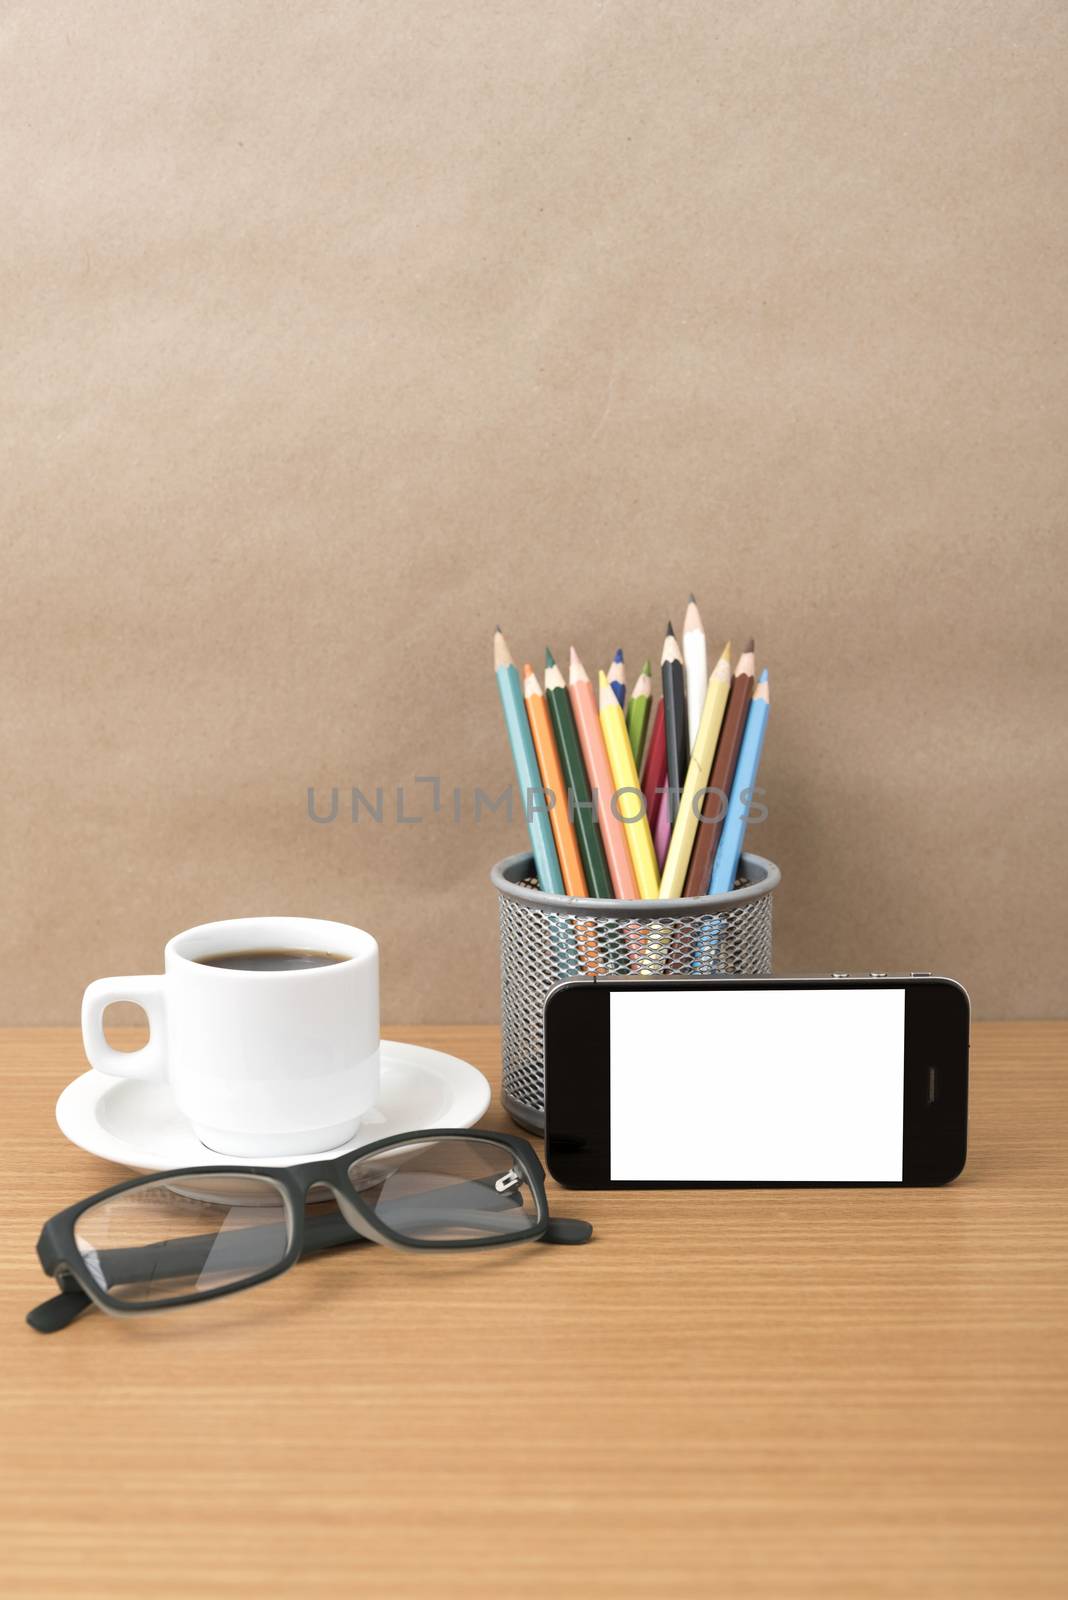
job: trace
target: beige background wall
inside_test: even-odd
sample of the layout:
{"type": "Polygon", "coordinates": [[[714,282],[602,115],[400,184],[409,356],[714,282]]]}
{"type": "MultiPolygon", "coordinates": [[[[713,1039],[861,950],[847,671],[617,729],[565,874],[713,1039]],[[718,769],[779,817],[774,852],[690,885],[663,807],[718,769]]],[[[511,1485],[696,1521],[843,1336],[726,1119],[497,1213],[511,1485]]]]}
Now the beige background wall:
{"type": "Polygon", "coordinates": [[[1063,1012],[1064,651],[1065,152],[1068,12],[1058,0],[985,4],[794,0],[466,0],[363,0],[290,6],[253,0],[52,0],[0,12],[3,532],[2,1022],[72,1020],[89,977],[155,969],[167,934],[206,917],[288,909],[360,921],[382,940],[387,1017],[488,1019],[496,1015],[495,910],[486,871],[521,835],[502,821],[314,825],[306,816],[307,786],[411,784],[418,774],[496,792],[511,776],[490,667],[490,629],[499,618],[520,657],[576,642],[592,666],[622,642],[632,673],[695,588],[713,640],[754,630],[776,694],[764,770],[772,814],[758,841],[784,868],[776,936],[779,969],[928,965],[960,976],[984,1016],[1063,1012]]]}

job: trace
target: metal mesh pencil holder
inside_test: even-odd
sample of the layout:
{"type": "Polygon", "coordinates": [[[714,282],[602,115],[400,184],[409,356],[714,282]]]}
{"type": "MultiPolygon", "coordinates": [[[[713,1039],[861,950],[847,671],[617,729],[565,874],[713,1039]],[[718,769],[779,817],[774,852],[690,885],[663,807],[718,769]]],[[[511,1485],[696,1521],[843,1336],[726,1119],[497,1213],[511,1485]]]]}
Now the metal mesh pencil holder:
{"type": "Polygon", "coordinates": [[[518,854],[500,861],[492,870],[491,879],[498,893],[501,951],[502,1103],[515,1122],[532,1131],[544,1132],[544,1001],[551,988],[567,978],[646,975],[653,977],[757,975],[771,972],[773,893],[780,881],[780,870],[766,858],[743,853],[734,889],[726,894],[685,899],[633,901],[579,899],[540,892],[531,854],[518,854]]]}

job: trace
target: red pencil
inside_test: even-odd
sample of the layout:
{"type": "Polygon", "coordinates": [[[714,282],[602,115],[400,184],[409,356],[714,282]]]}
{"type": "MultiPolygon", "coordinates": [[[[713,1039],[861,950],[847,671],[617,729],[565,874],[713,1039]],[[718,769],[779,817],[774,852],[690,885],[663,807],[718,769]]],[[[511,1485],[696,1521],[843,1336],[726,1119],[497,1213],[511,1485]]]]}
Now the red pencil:
{"type": "Polygon", "coordinates": [[[651,732],[642,780],[642,789],[645,800],[647,817],[651,828],[655,827],[656,819],[666,786],[667,776],[667,762],[664,702],[662,697],[657,704],[651,732]]]}

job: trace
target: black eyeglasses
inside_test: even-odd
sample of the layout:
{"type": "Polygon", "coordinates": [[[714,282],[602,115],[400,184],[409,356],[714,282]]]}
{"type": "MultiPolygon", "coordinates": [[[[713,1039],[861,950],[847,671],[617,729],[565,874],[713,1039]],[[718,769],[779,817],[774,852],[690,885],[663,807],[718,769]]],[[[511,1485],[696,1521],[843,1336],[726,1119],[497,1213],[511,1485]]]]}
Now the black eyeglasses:
{"type": "Polygon", "coordinates": [[[413,1132],[379,1141],[344,1156],[285,1168],[208,1166],[182,1169],[123,1182],[63,1210],[44,1225],[37,1247],[43,1271],[56,1279],[62,1293],[29,1312],[27,1322],[40,1332],[58,1331],[92,1303],[114,1315],[128,1315],[192,1304],[253,1287],[292,1267],[303,1254],[365,1240],[409,1250],[465,1250],[537,1241],[553,1244],[583,1244],[593,1233],[588,1222],[549,1217],[543,1168],[527,1140],[506,1134],[441,1129],[413,1132]]]}

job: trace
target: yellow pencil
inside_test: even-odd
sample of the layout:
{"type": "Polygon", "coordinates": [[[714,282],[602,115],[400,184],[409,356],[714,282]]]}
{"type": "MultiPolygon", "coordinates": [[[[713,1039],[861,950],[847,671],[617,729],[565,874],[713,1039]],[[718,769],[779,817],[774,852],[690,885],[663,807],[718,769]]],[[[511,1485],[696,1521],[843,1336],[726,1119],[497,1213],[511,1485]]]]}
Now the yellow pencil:
{"type": "Polygon", "coordinates": [[[698,797],[708,783],[729,693],[731,678],[729,641],[709,677],[700,719],[659,886],[659,898],[666,899],[681,898],[694,840],[697,832],[701,802],[698,797]]]}
{"type": "Polygon", "coordinates": [[[637,772],[622,709],[605,674],[602,670],[599,674],[599,716],[615,789],[614,806],[622,820],[640,898],[656,899],[659,891],[659,871],[637,772]]]}

